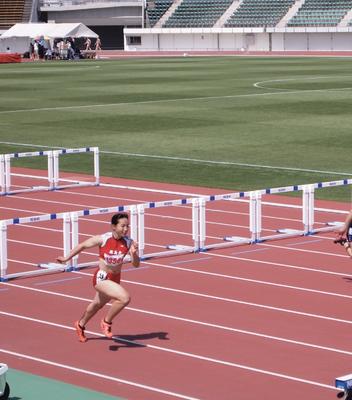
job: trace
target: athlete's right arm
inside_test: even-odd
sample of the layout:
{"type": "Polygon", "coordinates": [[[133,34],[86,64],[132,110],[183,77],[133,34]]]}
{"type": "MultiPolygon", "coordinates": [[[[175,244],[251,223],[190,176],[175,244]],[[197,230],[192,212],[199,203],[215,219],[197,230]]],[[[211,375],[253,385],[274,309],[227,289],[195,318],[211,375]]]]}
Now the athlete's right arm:
{"type": "Polygon", "coordinates": [[[98,235],[90,238],[80,243],[72,249],[68,256],[61,256],[57,257],[57,261],[60,263],[65,263],[72,259],[75,256],[84,250],[87,249],[97,246],[101,245],[103,242],[102,236],[98,235]]]}

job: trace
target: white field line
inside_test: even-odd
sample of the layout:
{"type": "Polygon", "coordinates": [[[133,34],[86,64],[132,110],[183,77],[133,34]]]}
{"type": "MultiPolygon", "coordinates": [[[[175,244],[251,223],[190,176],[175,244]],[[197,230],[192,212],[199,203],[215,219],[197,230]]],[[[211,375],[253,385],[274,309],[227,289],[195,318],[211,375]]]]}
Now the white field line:
{"type": "MultiPolygon", "coordinates": [[[[193,358],[204,361],[208,361],[214,363],[245,370],[248,371],[271,376],[288,380],[320,387],[327,389],[337,390],[334,386],[328,385],[323,383],[312,381],[278,373],[256,368],[250,367],[246,365],[232,363],[230,362],[218,360],[213,358],[200,356],[195,354],[172,350],[164,348],[159,348],[166,352],[193,358]]],[[[22,358],[21,357],[45,364],[67,369],[73,371],[95,376],[97,377],[114,381],[161,393],[184,399],[197,400],[193,397],[189,397],[172,392],[170,392],[143,385],[102,374],[69,366],[65,364],[60,364],[25,354],[2,349],[0,349],[0,352],[22,358]]],[[[156,346],[141,344],[141,346],[157,349],[159,347],[156,346]]],[[[130,342],[118,338],[115,340],[119,341],[130,342]]],[[[101,335],[96,333],[97,337],[101,335]]]]}
{"type": "MultiPolygon", "coordinates": [[[[199,270],[172,266],[167,266],[159,265],[169,269],[179,270],[185,272],[198,274],[210,276],[214,277],[251,283],[276,287],[297,291],[301,291],[316,294],[335,297],[339,298],[352,299],[352,295],[349,295],[332,292],[323,291],[314,289],[276,283],[272,282],[241,277],[199,270]]],[[[133,284],[161,289],[159,286],[125,280],[125,282],[133,284]]],[[[152,263],[146,262],[147,265],[157,265],[152,263]]]]}
{"type": "MultiPolygon", "coordinates": [[[[351,176],[352,172],[328,171],[324,170],[306,169],[291,167],[276,166],[246,163],[241,163],[229,161],[223,161],[207,160],[190,158],[170,156],[123,152],[100,150],[100,153],[104,154],[119,155],[133,157],[171,160],[180,161],[184,161],[202,164],[225,165],[229,165],[252,168],[257,168],[292,171],[318,173],[332,175],[340,175],[351,176]]],[[[28,146],[42,148],[62,149],[62,147],[42,145],[27,144],[23,143],[8,142],[0,141],[0,144],[16,145],[21,146],[28,146]]],[[[0,111],[0,114],[14,112],[26,112],[31,110],[17,110],[12,111],[0,111]]],[[[47,109],[35,109],[31,111],[38,111],[45,110],[47,109]]],[[[70,107],[59,107],[59,109],[72,108],[70,107]]],[[[191,193],[188,194],[193,196],[198,194],[191,193]]],[[[81,106],[84,107],[95,107],[93,106],[81,106]]],[[[73,108],[80,108],[78,105],[73,108]]],[[[158,192],[157,188],[154,192],[158,192]]]]}
{"type": "MultiPolygon", "coordinates": [[[[316,314],[303,312],[294,310],[271,306],[250,302],[233,299],[210,295],[178,289],[147,284],[122,279],[122,281],[133,285],[133,284],[141,286],[150,287],[158,290],[167,291],[184,294],[185,295],[193,296],[220,301],[243,305],[256,308],[264,309],[296,315],[312,318],[322,319],[345,324],[352,324],[352,321],[316,314]]],[[[0,284],[17,287],[31,291],[45,293],[65,297],[86,301],[91,301],[87,299],[83,299],[78,297],[40,289],[33,288],[17,284],[5,282],[0,283],[0,284]]],[[[133,311],[150,313],[156,316],[156,314],[148,311],[128,307],[126,308],[133,311]]],[[[91,280],[92,274],[80,271],[76,271],[75,274],[88,276],[91,280]]],[[[152,263],[147,263],[147,265],[152,265],[166,267],[163,265],[152,263]]],[[[192,272],[191,270],[186,272],[192,272]]]]}
{"type": "MultiPolygon", "coordinates": [[[[186,400],[201,400],[196,398],[177,393],[146,385],[141,384],[128,380],[123,379],[108,375],[103,374],[85,369],[78,368],[67,364],[58,363],[53,361],[37,357],[0,348],[0,352],[17,357],[26,359],[48,365],[64,369],[86,375],[92,376],[106,380],[112,381],[127,385],[154,392],[160,393],[164,395],[178,398],[186,400]]],[[[39,323],[39,320],[32,320],[39,323]]],[[[45,320],[41,322],[46,323],[45,320]]],[[[57,324],[54,325],[58,326],[57,324]]]]}
{"type": "MultiPolygon", "coordinates": [[[[67,71],[74,72],[78,71],[80,72],[86,70],[93,70],[98,69],[101,67],[99,66],[93,66],[91,65],[83,66],[82,63],[80,67],[71,64],[71,66],[63,65],[62,66],[58,68],[52,67],[45,67],[37,65],[41,68],[30,67],[26,68],[25,72],[31,71],[33,72],[37,72],[39,75],[42,71],[49,72],[60,72],[67,71]]],[[[11,69],[11,75],[15,74],[19,74],[20,75],[24,73],[23,69],[17,70],[11,69]]]]}
{"type": "MultiPolygon", "coordinates": [[[[208,362],[241,369],[257,373],[276,377],[302,383],[306,383],[315,386],[323,387],[329,389],[338,390],[333,386],[321,383],[274,372],[266,370],[255,368],[245,365],[208,357],[182,351],[174,350],[159,346],[142,343],[136,341],[128,340],[115,336],[114,339],[122,342],[140,345],[142,347],[146,347],[151,349],[179,355],[208,362]]],[[[73,330],[73,328],[68,326],[51,323],[47,321],[40,320],[14,314],[10,314],[1,312],[1,314],[7,315],[12,317],[30,320],[30,321],[53,326],[66,329],[73,330]]],[[[186,399],[191,399],[190,397],[186,397],[172,392],[168,392],[153,388],[149,386],[140,385],[134,383],[134,385],[143,388],[145,388],[167,394],[186,399]]],[[[2,352],[15,355],[19,355],[19,353],[14,353],[0,348],[2,352]]],[[[90,331],[86,331],[96,336],[102,337],[102,334],[90,331]]],[[[111,380],[117,380],[123,383],[132,384],[130,381],[124,381],[114,378],[111,380]]],[[[80,372],[82,372],[82,370],[70,367],[70,369],[80,372]]],[[[43,362],[43,360],[32,358],[37,361],[43,362]]],[[[106,378],[105,376],[98,374],[94,376],[99,376],[106,378]]],[[[58,366],[63,367],[63,364],[55,364],[58,366]]],[[[93,376],[93,373],[89,374],[93,376]]]]}
{"type": "MultiPolygon", "coordinates": [[[[314,272],[337,276],[352,277],[352,276],[346,273],[342,273],[325,270],[314,268],[301,267],[296,265],[286,264],[282,263],[278,263],[271,261],[267,261],[248,258],[243,257],[239,257],[235,255],[227,255],[219,254],[213,251],[212,256],[216,257],[220,257],[229,259],[242,261],[273,266],[278,267],[295,269],[304,271],[309,272],[314,272]]],[[[300,249],[296,247],[281,246],[277,245],[272,245],[264,243],[261,243],[256,246],[269,247],[283,249],[293,251],[297,251],[306,253],[323,254],[329,256],[340,258],[346,258],[346,256],[342,254],[338,254],[304,249],[300,249]]],[[[46,248],[55,249],[61,251],[64,249],[62,247],[45,245],[42,243],[38,243],[19,241],[11,239],[8,239],[9,242],[25,244],[31,246],[41,247],[46,248]]],[[[164,248],[164,246],[153,244],[147,243],[147,245],[154,247],[160,248],[164,248]]],[[[81,253],[96,256],[96,253],[86,252],[86,251],[81,253]]],[[[88,237],[93,235],[87,234],[79,234],[82,236],[86,236],[88,237]]],[[[18,260],[9,260],[10,261],[22,263],[18,260]]],[[[47,228],[38,228],[36,229],[50,230],[47,228]]],[[[205,253],[199,253],[202,254],[210,254],[210,252],[205,253]]],[[[61,230],[57,230],[57,232],[62,232],[61,230]]],[[[50,229],[51,232],[56,230],[50,229]]],[[[165,232],[165,229],[160,231],[165,232]]]]}
{"type": "MultiPolygon", "coordinates": [[[[193,273],[215,277],[246,282],[251,283],[264,285],[311,293],[342,298],[352,299],[352,295],[341,294],[332,292],[323,291],[295,286],[276,283],[268,281],[259,280],[217,273],[179,267],[173,266],[166,266],[162,264],[151,263],[149,262],[144,262],[144,264],[157,265],[170,269],[193,273]]],[[[233,259],[242,260],[247,262],[260,263],[283,267],[287,267],[287,264],[275,263],[238,257],[228,256],[224,256],[224,257],[233,259]]],[[[43,247],[53,249],[61,249],[57,247],[39,244],[34,244],[29,242],[10,240],[12,242],[21,243],[38,247],[43,247]]],[[[145,284],[141,284],[140,285],[149,287],[162,288],[157,286],[145,284]]],[[[140,283],[125,280],[125,282],[138,285],[140,283]]],[[[337,275],[341,274],[324,271],[324,273],[337,275]]],[[[344,274],[340,275],[347,277],[352,277],[352,275],[344,274]]],[[[301,267],[306,271],[311,271],[310,269],[301,267]]],[[[312,271],[322,273],[319,269],[312,271]]],[[[93,255],[93,253],[85,252],[87,254],[93,255]]],[[[215,256],[223,256],[217,254],[215,256]]]]}
{"type": "MultiPolygon", "coordinates": [[[[73,110],[80,109],[115,107],[134,106],[148,104],[160,104],[190,101],[203,101],[225,99],[260,97],[297,94],[301,95],[305,93],[330,93],[328,92],[351,90],[352,87],[347,87],[343,88],[318,89],[296,90],[288,90],[284,93],[272,92],[260,93],[238,94],[233,95],[211,96],[190,97],[184,98],[170,99],[150,100],[127,102],[81,105],[65,106],[49,107],[25,109],[9,110],[0,111],[0,114],[5,114],[24,113],[42,111],[73,110]]],[[[9,143],[8,141],[3,143],[9,143]]]]}
{"type": "MultiPolygon", "coordinates": [[[[201,321],[164,314],[154,313],[150,314],[179,321],[202,326],[235,333],[267,339],[271,340],[319,350],[350,356],[352,356],[352,351],[317,345],[310,343],[295,340],[269,335],[267,335],[251,331],[234,328],[217,324],[214,324],[201,321]]],[[[27,317],[11,313],[4,311],[0,311],[0,314],[8,316],[45,324],[52,326],[59,327],[71,330],[75,328],[67,326],[37,319],[31,317],[27,317]]],[[[93,331],[86,330],[86,332],[94,335],[104,337],[104,335],[93,331]]],[[[124,340],[129,343],[139,344],[138,341],[124,340]]],[[[155,346],[150,345],[140,344],[141,346],[153,348],[155,346]]],[[[110,302],[108,305],[111,306],[110,302]]]]}
{"type": "MultiPolygon", "coordinates": [[[[351,78],[351,74],[346,76],[339,76],[335,77],[329,76],[321,76],[301,77],[289,78],[270,80],[259,81],[254,83],[253,86],[256,88],[264,89],[269,90],[283,90],[287,91],[291,89],[285,88],[281,88],[264,86],[266,85],[264,84],[271,83],[281,82],[302,81],[321,80],[326,79],[339,78],[337,79],[344,78],[351,78]]],[[[343,90],[348,89],[352,89],[352,88],[343,88],[343,90]]]]}
{"type": "MultiPolygon", "coordinates": [[[[208,323],[205,322],[178,317],[171,315],[156,313],[143,310],[133,309],[129,308],[129,309],[140,312],[162,317],[199,325],[232,332],[247,335],[283,342],[305,347],[347,355],[352,355],[352,352],[345,350],[323,346],[321,346],[305,342],[293,340],[275,336],[262,334],[256,332],[238,329],[221,325],[208,323]]],[[[74,330],[74,328],[35,319],[27,317],[19,316],[16,314],[0,311],[0,314],[16,317],[32,321],[39,322],[58,327],[63,327],[67,329],[74,330]]],[[[37,292],[43,292],[46,294],[50,294],[57,295],[57,293],[36,289],[37,292]]],[[[165,350],[157,346],[141,344],[141,346],[155,348],[165,350]]],[[[88,299],[74,297],[74,299],[89,302],[91,301],[88,299]]],[[[86,332],[99,336],[103,336],[104,335],[90,331],[86,332]]],[[[126,342],[133,343],[137,343],[139,342],[125,340],[126,342]]],[[[24,288],[16,285],[10,285],[15,287],[24,288]]],[[[64,297],[71,297],[73,296],[64,295],[64,297]]]]}

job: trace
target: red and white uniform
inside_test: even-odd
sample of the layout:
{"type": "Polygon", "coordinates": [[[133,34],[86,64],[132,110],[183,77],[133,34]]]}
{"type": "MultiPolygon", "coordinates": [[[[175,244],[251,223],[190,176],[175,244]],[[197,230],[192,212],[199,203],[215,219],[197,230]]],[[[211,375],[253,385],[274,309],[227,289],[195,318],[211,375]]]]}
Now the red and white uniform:
{"type": "Polygon", "coordinates": [[[120,283],[121,274],[120,269],[116,272],[114,272],[114,266],[119,266],[128,252],[132,242],[132,239],[126,236],[117,240],[111,231],[102,235],[103,242],[99,248],[99,257],[109,269],[112,268],[109,272],[102,269],[97,269],[93,277],[93,287],[99,282],[105,280],[111,280],[120,283]]]}

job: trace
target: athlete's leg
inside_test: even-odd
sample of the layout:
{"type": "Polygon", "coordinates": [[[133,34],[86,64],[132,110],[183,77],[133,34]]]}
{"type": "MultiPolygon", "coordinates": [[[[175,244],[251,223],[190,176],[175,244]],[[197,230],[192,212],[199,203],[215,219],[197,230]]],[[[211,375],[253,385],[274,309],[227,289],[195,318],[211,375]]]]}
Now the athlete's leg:
{"type": "Polygon", "coordinates": [[[348,255],[352,258],[352,252],[351,243],[350,241],[346,241],[346,244],[345,242],[344,246],[348,255]]]}
{"type": "Polygon", "coordinates": [[[106,303],[108,303],[111,298],[103,293],[98,291],[97,292],[93,300],[88,306],[86,310],[83,315],[79,321],[79,325],[82,327],[86,327],[85,326],[88,322],[106,303]]]}
{"type": "Polygon", "coordinates": [[[105,322],[111,323],[115,316],[119,313],[129,304],[130,300],[130,296],[128,292],[119,284],[110,280],[106,280],[98,283],[95,287],[98,293],[102,295],[103,299],[107,298],[112,300],[112,305],[109,309],[105,318],[105,322]]]}

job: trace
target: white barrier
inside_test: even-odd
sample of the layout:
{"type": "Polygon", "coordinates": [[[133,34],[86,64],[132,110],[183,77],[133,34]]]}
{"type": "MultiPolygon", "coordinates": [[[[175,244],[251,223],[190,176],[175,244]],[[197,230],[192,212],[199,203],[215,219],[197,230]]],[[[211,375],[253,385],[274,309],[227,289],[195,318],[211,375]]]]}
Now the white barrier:
{"type": "MultiPolygon", "coordinates": [[[[79,263],[79,256],[75,257],[66,267],[58,264],[46,263],[39,265],[45,269],[12,274],[7,274],[8,265],[7,238],[7,227],[11,225],[31,223],[62,219],[63,223],[63,233],[62,246],[64,254],[68,254],[72,248],[79,243],[79,225],[80,219],[90,216],[121,212],[128,212],[130,216],[130,227],[131,237],[138,241],[141,259],[145,260],[158,257],[164,257],[210,250],[239,245],[256,243],[264,241],[281,239],[301,235],[311,235],[321,232],[333,231],[344,222],[329,222],[323,227],[315,227],[315,215],[314,198],[315,190],[328,187],[346,186],[352,184],[352,178],[338,181],[325,182],[308,185],[300,185],[243,192],[237,192],[225,194],[187,198],[167,201],[151,202],[136,205],[118,206],[103,208],[82,210],[70,213],[48,214],[38,216],[12,219],[0,221],[0,280],[6,280],[23,276],[29,276],[47,272],[77,269],[95,265],[98,261],[79,263]],[[165,250],[146,254],[145,231],[145,212],[149,209],[172,207],[177,206],[190,206],[191,215],[189,228],[192,233],[192,246],[181,243],[165,246],[165,250]],[[248,203],[249,211],[249,237],[233,236],[237,232],[229,232],[222,240],[208,245],[206,230],[207,223],[206,210],[207,203],[223,200],[234,203],[244,201],[248,203]],[[281,229],[270,235],[263,235],[263,221],[262,208],[263,204],[267,204],[294,209],[298,209],[302,212],[301,229],[281,229]],[[268,203],[263,201],[264,195],[293,192],[302,192],[301,205],[293,205],[277,203],[268,203]]],[[[339,214],[346,214],[346,211],[316,208],[316,210],[339,214]]],[[[130,262],[128,255],[123,262],[130,262]]]]}
{"type": "Polygon", "coordinates": [[[33,223],[56,220],[63,220],[63,229],[62,246],[65,252],[69,252],[71,247],[70,246],[71,235],[70,226],[70,213],[60,213],[58,214],[45,214],[37,216],[18,218],[0,221],[0,281],[4,281],[21,277],[26,277],[51,272],[70,270],[70,266],[58,264],[53,265],[52,263],[41,265],[38,264],[38,267],[44,267],[45,269],[36,268],[35,270],[18,272],[9,274],[7,273],[8,267],[8,243],[7,236],[8,226],[15,225],[33,223]]]}
{"type": "Polygon", "coordinates": [[[99,185],[100,178],[99,159],[99,151],[98,147],[90,147],[86,148],[69,149],[53,150],[53,175],[54,189],[61,189],[76,186],[95,186],[99,185]],[[84,153],[88,153],[91,152],[94,154],[94,181],[92,182],[73,181],[68,179],[60,178],[59,169],[59,160],[60,156],[73,154],[84,153]],[[68,182],[66,185],[60,184],[60,180],[68,182]]]}
{"type": "Polygon", "coordinates": [[[100,178],[99,173],[99,149],[96,147],[86,147],[88,148],[67,149],[43,151],[5,154],[6,155],[0,155],[0,195],[6,195],[27,192],[50,190],[56,190],[70,187],[83,186],[95,186],[99,185],[100,178]],[[94,153],[94,181],[90,182],[60,178],[59,163],[60,156],[74,154],[78,154],[81,153],[94,153]],[[32,157],[47,157],[47,175],[45,176],[18,174],[11,174],[11,163],[13,159],[24,158],[30,158],[32,157]],[[16,190],[12,189],[12,176],[15,176],[25,178],[29,178],[30,180],[43,181],[43,184],[17,189],[16,190]]]}

